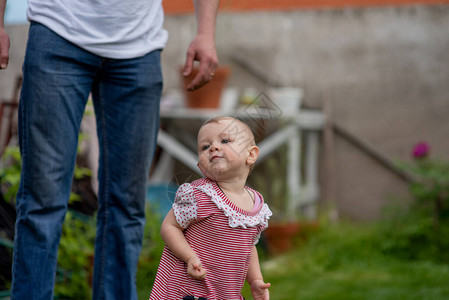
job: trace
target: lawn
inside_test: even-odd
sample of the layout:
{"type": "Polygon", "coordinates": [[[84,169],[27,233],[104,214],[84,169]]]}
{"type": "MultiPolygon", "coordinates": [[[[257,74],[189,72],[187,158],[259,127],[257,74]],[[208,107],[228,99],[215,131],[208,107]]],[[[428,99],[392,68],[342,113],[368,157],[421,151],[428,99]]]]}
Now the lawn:
{"type": "MultiPolygon", "coordinates": [[[[377,225],[341,224],[336,225],[322,225],[317,231],[306,233],[307,239],[302,236],[297,237],[294,250],[286,254],[274,257],[268,256],[261,247],[261,263],[265,279],[272,284],[270,291],[271,299],[282,300],[323,300],[327,299],[331,300],[358,300],[362,299],[377,300],[403,300],[444,300],[449,299],[449,265],[424,259],[414,260],[399,257],[385,253],[386,243],[382,230],[377,225]]],[[[148,295],[152,282],[146,278],[140,275],[139,288],[139,300],[148,299],[148,295]]],[[[242,292],[246,300],[252,300],[247,284],[242,292]]]]}
{"type": "MultiPolygon", "coordinates": [[[[293,250],[285,254],[274,257],[266,254],[263,237],[259,246],[260,260],[265,279],[273,285],[270,289],[271,299],[280,300],[298,299],[305,300],[350,300],[354,299],[383,300],[444,300],[449,299],[449,220],[443,220],[438,224],[430,217],[413,216],[409,218],[396,218],[392,221],[375,224],[341,223],[334,224],[322,221],[318,227],[312,227],[295,237],[293,250]]],[[[60,299],[89,299],[91,292],[87,282],[90,265],[89,256],[93,251],[94,218],[88,222],[68,217],[64,227],[64,237],[61,242],[59,261],[60,268],[70,271],[69,276],[60,278],[55,286],[60,299]],[[86,231],[86,226],[93,229],[86,231]],[[73,256],[73,251],[79,254],[73,256]]],[[[148,299],[163,247],[163,243],[159,234],[160,220],[154,216],[148,219],[145,230],[145,236],[137,276],[138,298],[142,300],[148,299]]],[[[247,284],[242,292],[246,300],[252,300],[247,284]]]]}
{"type": "MultiPolygon", "coordinates": [[[[384,246],[378,227],[371,225],[340,225],[329,227],[312,234],[307,241],[289,253],[273,258],[263,259],[262,266],[265,280],[272,283],[270,290],[271,299],[282,300],[299,299],[304,300],[345,299],[393,300],[404,299],[408,300],[419,299],[440,300],[449,299],[449,265],[433,262],[429,260],[408,260],[383,253],[384,246]]],[[[248,286],[244,290],[245,299],[251,299],[248,286]]]]}
{"type": "MultiPolygon", "coordinates": [[[[418,263],[407,263],[389,260],[377,260],[377,263],[371,262],[366,263],[360,258],[354,258],[353,262],[329,269],[317,267],[314,271],[306,266],[302,269],[303,264],[302,259],[308,259],[307,255],[301,258],[301,251],[296,251],[289,255],[266,263],[264,267],[267,281],[272,282],[271,298],[280,300],[299,299],[307,300],[330,299],[368,299],[372,300],[379,299],[385,300],[390,299],[449,299],[449,287],[447,283],[449,272],[449,267],[422,262],[418,263]]],[[[250,299],[247,293],[247,298],[250,299]]]]}

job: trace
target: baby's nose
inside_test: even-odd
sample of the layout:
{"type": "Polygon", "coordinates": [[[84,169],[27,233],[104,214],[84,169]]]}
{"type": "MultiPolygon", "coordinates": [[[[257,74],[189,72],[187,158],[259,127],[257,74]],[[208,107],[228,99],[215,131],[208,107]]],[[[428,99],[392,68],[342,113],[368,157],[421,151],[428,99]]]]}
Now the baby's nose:
{"type": "Polygon", "coordinates": [[[218,143],[213,143],[210,148],[211,153],[213,151],[218,151],[220,148],[218,143]]]}

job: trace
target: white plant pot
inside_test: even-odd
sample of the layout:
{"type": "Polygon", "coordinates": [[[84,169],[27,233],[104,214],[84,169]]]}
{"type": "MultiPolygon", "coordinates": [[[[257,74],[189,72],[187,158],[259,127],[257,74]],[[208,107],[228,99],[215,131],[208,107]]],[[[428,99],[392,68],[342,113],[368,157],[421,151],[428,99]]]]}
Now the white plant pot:
{"type": "Polygon", "coordinates": [[[303,89],[299,88],[289,87],[282,87],[278,88],[272,88],[268,89],[268,95],[275,105],[281,110],[282,114],[288,115],[292,115],[297,113],[300,109],[302,103],[303,93],[303,89]]]}

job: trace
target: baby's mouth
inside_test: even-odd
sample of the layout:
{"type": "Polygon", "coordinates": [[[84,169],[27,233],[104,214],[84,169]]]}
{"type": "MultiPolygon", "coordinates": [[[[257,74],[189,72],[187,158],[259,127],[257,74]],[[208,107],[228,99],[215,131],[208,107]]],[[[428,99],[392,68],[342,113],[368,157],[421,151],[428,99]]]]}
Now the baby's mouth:
{"type": "Polygon", "coordinates": [[[222,158],[221,156],[215,155],[211,157],[210,161],[214,161],[214,160],[222,158]]]}

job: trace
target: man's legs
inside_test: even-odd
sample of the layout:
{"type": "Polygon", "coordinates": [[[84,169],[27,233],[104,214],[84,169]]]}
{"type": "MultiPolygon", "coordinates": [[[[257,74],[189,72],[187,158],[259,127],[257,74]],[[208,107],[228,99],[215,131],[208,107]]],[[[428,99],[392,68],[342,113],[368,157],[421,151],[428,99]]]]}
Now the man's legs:
{"type": "Polygon", "coordinates": [[[160,51],[154,51],[142,57],[126,60],[103,59],[101,70],[93,86],[92,92],[97,122],[100,150],[99,187],[99,205],[94,268],[93,299],[137,299],[135,280],[138,257],[140,253],[145,219],[144,211],[146,188],[150,163],[154,152],[159,124],[159,108],[162,86],[162,78],[160,64],[160,51]]]}
{"type": "Polygon", "coordinates": [[[33,23],[30,27],[27,49],[23,70],[23,83],[19,111],[19,142],[23,161],[20,186],[17,197],[17,215],[13,267],[12,300],[52,299],[57,259],[57,253],[61,232],[61,228],[69,198],[76,153],[79,127],[93,78],[101,62],[97,57],[71,44],[40,24],[33,23]]]}

